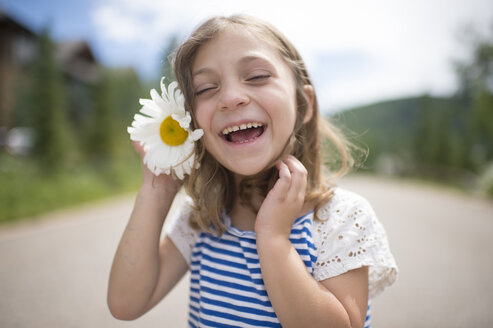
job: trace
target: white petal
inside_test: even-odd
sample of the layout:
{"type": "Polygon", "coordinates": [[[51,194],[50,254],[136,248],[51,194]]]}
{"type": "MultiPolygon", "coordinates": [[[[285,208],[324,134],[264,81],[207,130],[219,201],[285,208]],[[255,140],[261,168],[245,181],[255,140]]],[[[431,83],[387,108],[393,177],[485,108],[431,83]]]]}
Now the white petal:
{"type": "Polygon", "coordinates": [[[188,129],[190,124],[191,118],[189,117],[183,116],[176,114],[172,114],[171,116],[174,120],[178,122],[180,126],[184,129],[188,129]]]}
{"type": "Polygon", "coordinates": [[[161,146],[164,144],[160,136],[156,134],[145,141],[148,143],[154,145],[156,145],[156,147],[161,146]]]}
{"type": "Polygon", "coordinates": [[[130,127],[129,126],[128,131],[130,135],[130,139],[134,141],[138,141],[145,142],[146,140],[147,139],[138,132],[141,132],[137,129],[130,127]]]}
{"type": "Polygon", "coordinates": [[[160,85],[161,91],[163,95],[163,99],[164,97],[164,95],[166,91],[164,80],[165,80],[165,77],[163,76],[160,81],[160,85]]]}
{"type": "Polygon", "coordinates": [[[189,142],[186,142],[180,146],[181,159],[182,161],[188,157],[194,150],[194,144],[189,142]]]}
{"type": "Polygon", "coordinates": [[[190,174],[191,172],[193,167],[194,161],[195,156],[193,154],[187,161],[185,164],[185,172],[186,170],[187,174],[190,174]]]}
{"type": "Polygon", "coordinates": [[[162,112],[169,112],[169,107],[168,102],[163,99],[157,92],[154,88],[150,92],[152,100],[164,111],[162,112]]]}
{"type": "Polygon", "coordinates": [[[172,146],[174,147],[169,147],[169,156],[174,165],[175,165],[183,161],[184,155],[180,146],[172,146]]]}
{"type": "Polygon", "coordinates": [[[185,119],[187,123],[190,124],[192,119],[191,118],[191,114],[190,116],[189,112],[185,111],[184,121],[185,119]]]}
{"type": "Polygon", "coordinates": [[[155,174],[156,174],[153,158],[155,154],[151,149],[147,149],[143,159],[144,164],[155,174]]]}
{"type": "Polygon", "coordinates": [[[140,127],[134,128],[135,127],[130,127],[128,128],[128,132],[129,132],[132,140],[143,141],[146,143],[158,142],[161,140],[159,134],[159,125],[155,124],[149,124],[144,128],[140,127]]]}
{"type": "Polygon", "coordinates": [[[173,168],[174,171],[177,177],[181,180],[183,180],[184,177],[183,166],[181,165],[178,166],[173,168]]]}
{"type": "Polygon", "coordinates": [[[164,115],[163,111],[152,101],[149,102],[151,103],[147,103],[140,109],[140,113],[141,113],[155,119],[161,119],[164,115]]]}
{"type": "Polygon", "coordinates": [[[135,114],[134,119],[134,121],[136,125],[132,124],[133,126],[140,125],[149,124],[155,122],[156,122],[156,120],[152,118],[145,116],[144,116],[140,114],[135,114]]]}
{"type": "Polygon", "coordinates": [[[175,93],[178,92],[179,92],[178,86],[178,84],[176,81],[172,81],[168,86],[167,95],[170,102],[175,102],[175,93]],[[177,88],[178,90],[176,90],[177,88]]]}
{"type": "Polygon", "coordinates": [[[150,107],[158,113],[161,113],[162,111],[162,109],[151,99],[145,99],[141,98],[140,100],[139,98],[139,103],[143,106],[150,107]]]}
{"type": "Polygon", "coordinates": [[[204,134],[203,129],[196,129],[189,134],[189,139],[190,137],[192,141],[196,141],[200,139],[203,135],[204,134]]]}
{"type": "Polygon", "coordinates": [[[181,92],[179,93],[177,92],[176,96],[175,94],[176,102],[178,107],[183,109],[184,110],[185,110],[184,106],[185,102],[184,96],[181,92]]]}
{"type": "Polygon", "coordinates": [[[157,175],[161,173],[165,170],[170,168],[170,164],[167,160],[168,158],[167,154],[161,152],[159,148],[155,148],[151,153],[153,154],[148,158],[147,163],[146,163],[151,171],[157,175]]]}
{"type": "Polygon", "coordinates": [[[183,168],[186,173],[189,174],[191,173],[193,161],[193,157],[189,157],[183,165],[183,168]],[[192,159],[192,163],[191,161],[192,159]]]}
{"type": "Polygon", "coordinates": [[[132,127],[135,132],[136,133],[140,134],[142,133],[146,133],[159,134],[160,127],[161,123],[154,120],[146,123],[145,124],[135,123],[132,127]]]}
{"type": "Polygon", "coordinates": [[[168,97],[170,105],[170,109],[173,113],[181,115],[185,114],[184,102],[184,98],[182,93],[178,86],[177,82],[173,81],[168,87],[167,97],[168,97]]]}
{"type": "Polygon", "coordinates": [[[157,148],[156,155],[154,159],[155,159],[156,165],[157,165],[163,168],[168,168],[172,166],[172,165],[176,163],[176,159],[174,158],[172,153],[170,147],[169,147],[162,145],[158,147],[157,148]]]}

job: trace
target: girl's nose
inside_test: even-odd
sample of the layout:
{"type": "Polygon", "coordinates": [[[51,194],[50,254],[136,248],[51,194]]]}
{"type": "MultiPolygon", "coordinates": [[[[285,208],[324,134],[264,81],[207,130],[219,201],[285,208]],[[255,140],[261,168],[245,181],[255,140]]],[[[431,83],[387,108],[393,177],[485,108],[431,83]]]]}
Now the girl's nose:
{"type": "Polygon", "coordinates": [[[249,97],[241,87],[240,85],[236,84],[231,84],[227,85],[223,85],[222,87],[220,100],[219,104],[219,108],[223,110],[233,110],[246,105],[249,103],[249,97]]]}

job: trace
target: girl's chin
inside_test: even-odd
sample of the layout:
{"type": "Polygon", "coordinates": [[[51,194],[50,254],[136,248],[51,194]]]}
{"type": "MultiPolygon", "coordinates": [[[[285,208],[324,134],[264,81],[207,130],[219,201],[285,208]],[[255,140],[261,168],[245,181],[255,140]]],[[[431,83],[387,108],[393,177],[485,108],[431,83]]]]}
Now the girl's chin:
{"type": "Polygon", "coordinates": [[[241,168],[235,167],[234,169],[228,168],[229,170],[239,178],[246,178],[255,176],[267,171],[275,166],[276,162],[273,163],[269,163],[264,166],[252,166],[241,168]]]}

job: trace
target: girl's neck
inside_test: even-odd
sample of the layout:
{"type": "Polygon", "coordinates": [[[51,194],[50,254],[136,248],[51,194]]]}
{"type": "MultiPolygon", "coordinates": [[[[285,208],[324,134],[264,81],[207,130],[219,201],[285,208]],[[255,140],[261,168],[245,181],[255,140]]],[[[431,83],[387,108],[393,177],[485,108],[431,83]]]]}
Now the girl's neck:
{"type": "MultiPolygon", "coordinates": [[[[232,210],[229,214],[231,220],[231,224],[235,227],[241,230],[246,231],[254,231],[256,215],[251,206],[248,206],[242,203],[238,191],[240,187],[241,182],[245,177],[234,173],[234,178],[237,192],[232,210]]],[[[254,195],[252,201],[255,208],[259,208],[263,201],[263,197],[258,195],[254,195]]]]}
{"type": "Polygon", "coordinates": [[[256,215],[251,208],[240,203],[238,196],[236,200],[232,210],[229,214],[231,221],[232,226],[244,231],[254,231],[256,215]]]}

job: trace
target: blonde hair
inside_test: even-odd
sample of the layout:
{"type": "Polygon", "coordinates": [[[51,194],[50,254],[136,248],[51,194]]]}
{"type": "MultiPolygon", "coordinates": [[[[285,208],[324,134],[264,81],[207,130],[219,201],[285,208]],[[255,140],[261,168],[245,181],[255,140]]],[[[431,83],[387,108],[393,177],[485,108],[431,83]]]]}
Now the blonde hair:
{"type": "MultiPolygon", "coordinates": [[[[317,209],[332,198],[332,189],[330,183],[325,183],[322,168],[325,164],[332,168],[337,167],[335,176],[340,176],[354,164],[350,149],[350,145],[337,129],[326,120],[320,119],[318,105],[315,94],[313,100],[312,115],[308,122],[302,123],[309,108],[309,102],[304,90],[305,85],[312,85],[304,62],[295,47],[272,25],[252,17],[243,15],[236,15],[228,17],[215,17],[203,22],[177,50],[174,60],[174,72],[178,83],[184,95],[187,109],[191,109],[193,127],[197,129],[194,110],[195,94],[193,86],[192,66],[199,48],[215,37],[223,30],[232,27],[245,29],[260,39],[274,46],[290,68],[294,76],[296,92],[297,116],[292,135],[280,157],[286,154],[292,154],[304,165],[308,172],[305,202],[314,201],[316,205],[314,211],[316,217],[317,209]],[[330,163],[323,163],[322,150],[328,150],[331,154],[330,163]],[[326,135],[328,143],[322,146],[321,135],[326,135]]],[[[193,213],[191,219],[192,226],[208,231],[215,230],[219,235],[226,230],[220,218],[221,214],[231,211],[237,194],[243,204],[249,206],[255,213],[259,210],[253,204],[253,195],[265,197],[278,178],[278,173],[275,167],[266,170],[241,182],[237,191],[233,173],[217,162],[205,148],[200,140],[196,144],[196,161],[200,162],[200,168],[192,171],[191,175],[185,179],[185,189],[194,202],[193,213]]]]}

